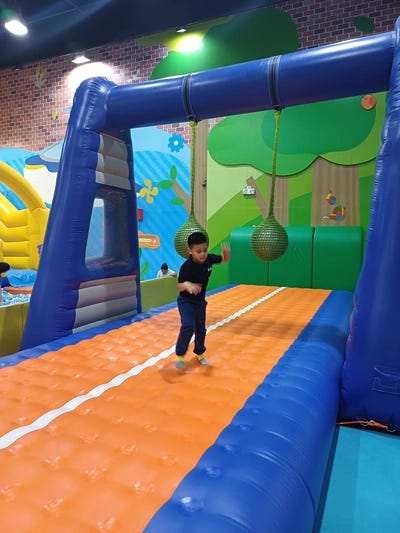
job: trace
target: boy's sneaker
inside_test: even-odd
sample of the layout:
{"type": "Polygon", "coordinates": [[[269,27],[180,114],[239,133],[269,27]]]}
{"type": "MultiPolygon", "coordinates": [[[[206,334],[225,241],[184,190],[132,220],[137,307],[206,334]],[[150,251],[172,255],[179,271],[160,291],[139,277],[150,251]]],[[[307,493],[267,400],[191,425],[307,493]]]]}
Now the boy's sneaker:
{"type": "Polygon", "coordinates": [[[200,364],[200,365],[205,366],[209,365],[209,361],[203,356],[196,355],[197,359],[200,364]]]}
{"type": "Polygon", "coordinates": [[[185,365],[184,358],[178,356],[175,363],[175,367],[178,369],[184,369],[185,367],[185,365]]]}

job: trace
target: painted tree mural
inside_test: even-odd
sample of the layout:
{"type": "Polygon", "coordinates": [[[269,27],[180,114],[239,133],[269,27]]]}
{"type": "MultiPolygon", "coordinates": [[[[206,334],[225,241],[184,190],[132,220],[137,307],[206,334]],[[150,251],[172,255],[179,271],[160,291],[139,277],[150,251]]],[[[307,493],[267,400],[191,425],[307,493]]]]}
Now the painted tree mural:
{"type": "MultiPolygon", "coordinates": [[[[358,166],[375,158],[378,149],[385,102],[385,94],[378,94],[317,103],[284,109],[281,118],[277,166],[277,174],[282,178],[297,177],[311,166],[312,170],[312,201],[310,221],[311,225],[322,225],[334,222],[350,225],[359,224],[359,179],[358,166]],[[330,210],[329,205],[338,207],[346,201],[346,216],[331,217],[334,207],[330,210]]],[[[259,194],[258,182],[261,175],[271,173],[274,132],[275,125],[273,111],[267,111],[226,118],[215,126],[209,136],[209,152],[212,158],[221,165],[229,166],[248,165],[261,172],[257,178],[247,177],[247,183],[256,187],[259,194]]],[[[290,197],[290,180],[281,180],[280,195],[281,201],[290,197]]],[[[264,204],[258,201],[262,215],[264,204]]],[[[281,213],[280,222],[285,224],[285,218],[281,213]]],[[[261,195],[256,193],[256,202],[261,195]]],[[[287,211],[287,205],[282,207],[287,211]]]]}

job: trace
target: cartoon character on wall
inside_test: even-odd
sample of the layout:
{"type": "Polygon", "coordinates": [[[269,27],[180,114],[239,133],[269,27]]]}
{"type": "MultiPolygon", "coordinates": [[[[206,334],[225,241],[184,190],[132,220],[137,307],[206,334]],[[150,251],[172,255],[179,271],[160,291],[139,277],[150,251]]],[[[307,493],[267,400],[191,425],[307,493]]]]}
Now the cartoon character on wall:
{"type": "Polygon", "coordinates": [[[336,201],[336,196],[333,194],[331,190],[330,189],[326,197],[326,200],[329,206],[335,205],[337,200],[336,201]]]}
{"type": "Polygon", "coordinates": [[[337,200],[336,196],[332,192],[330,189],[325,198],[329,207],[328,210],[328,214],[322,218],[337,221],[342,221],[345,217],[345,213],[346,209],[344,205],[340,204],[336,205],[337,204],[337,200]],[[329,210],[330,206],[335,206],[331,212],[329,210]]]}
{"type": "Polygon", "coordinates": [[[341,204],[337,205],[329,216],[330,220],[340,221],[344,219],[345,217],[345,206],[341,204]]]}

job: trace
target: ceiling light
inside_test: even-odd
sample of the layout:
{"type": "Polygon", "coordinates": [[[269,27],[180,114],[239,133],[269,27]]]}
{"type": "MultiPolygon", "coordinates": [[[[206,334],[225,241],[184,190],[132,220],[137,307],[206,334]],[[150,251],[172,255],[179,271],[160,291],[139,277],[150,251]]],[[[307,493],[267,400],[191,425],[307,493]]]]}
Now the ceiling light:
{"type": "Polygon", "coordinates": [[[182,37],[181,37],[179,42],[176,47],[177,51],[183,53],[190,53],[195,51],[201,48],[202,44],[202,36],[197,34],[191,33],[182,37]]]}
{"type": "Polygon", "coordinates": [[[176,31],[176,33],[184,33],[188,30],[184,27],[179,27],[176,31]]]}
{"type": "Polygon", "coordinates": [[[78,53],[72,60],[73,63],[80,65],[91,61],[90,60],[84,53],[78,53]]]}
{"type": "Polygon", "coordinates": [[[4,23],[5,28],[11,33],[18,36],[22,36],[27,34],[28,33],[28,29],[24,23],[20,20],[16,18],[13,18],[4,23]]]}

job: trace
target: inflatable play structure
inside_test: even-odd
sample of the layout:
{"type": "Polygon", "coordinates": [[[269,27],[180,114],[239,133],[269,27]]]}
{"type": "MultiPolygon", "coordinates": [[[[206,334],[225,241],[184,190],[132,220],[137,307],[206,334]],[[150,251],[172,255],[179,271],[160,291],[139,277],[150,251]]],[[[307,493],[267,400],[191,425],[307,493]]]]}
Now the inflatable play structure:
{"type": "Polygon", "coordinates": [[[0,194],[0,261],[6,261],[16,269],[37,269],[39,261],[38,246],[43,243],[49,212],[41,198],[25,179],[19,173],[4,162],[0,161],[0,182],[13,191],[22,201],[27,206],[23,209],[18,209],[4,194],[0,194]]]}
{"type": "MultiPolygon", "coordinates": [[[[77,91],[73,104],[38,274],[23,338],[20,360],[37,356],[103,331],[130,317],[140,316],[141,308],[133,160],[129,129],[141,126],[173,123],[271,109],[388,90],[387,115],[377,164],[365,258],[355,293],[332,293],[316,312],[310,308],[312,319],[268,377],[251,396],[193,469],[185,472],[175,492],[163,502],[157,502],[158,511],[148,523],[145,532],[222,531],[236,532],[308,533],[312,530],[336,420],[349,421],[375,420],[391,431],[400,431],[400,333],[399,329],[400,263],[399,157],[400,147],[400,21],[396,21],[396,31],[205,72],[120,87],[102,77],[85,81],[77,91]],[[100,257],[87,257],[86,250],[93,206],[104,206],[104,254],[100,257]]],[[[159,493],[150,482],[135,486],[136,493],[155,498],[159,493]]],[[[129,416],[144,417],[151,405],[141,401],[129,416]]],[[[255,367],[246,369],[250,376],[261,366],[271,347],[266,345],[255,367]]],[[[256,301],[244,310],[261,305],[272,295],[263,296],[252,288],[256,301]]],[[[198,412],[215,389],[207,389],[194,409],[198,412]]],[[[182,415],[181,411],[172,413],[164,425],[173,426],[182,415]]],[[[173,464],[173,458],[166,453],[157,457],[158,463],[173,464]]],[[[151,435],[155,425],[144,423],[141,436],[151,435]]],[[[290,306],[275,319],[289,322],[290,306]]],[[[169,396],[162,396],[163,411],[168,415],[169,396]]],[[[114,420],[113,445],[122,418],[114,420]]],[[[154,388],[151,404],[157,401],[156,389],[169,381],[165,379],[154,388]]],[[[146,446],[148,453],[158,439],[156,432],[146,446]]],[[[218,397],[229,395],[229,381],[218,397]]],[[[125,524],[121,531],[140,531],[125,524]]],[[[256,327],[262,315],[246,325],[256,327]]],[[[295,292],[293,302],[301,301],[301,293],[295,292]]],[[[202,437],[189,441],[191,449],[202,437]]],[[[90,398],[101,395],[97,387],[90,398]]],[[[180,404],[188,404],[182,392],[180,404]]],[[[16,429],[15,439],[24,434],[16,429]]],[[[179,448],[187,441],[183,434],[179,448]]],[[[152,470],[143,467],[145,477],[152,470]]],[[[127,442],[123,451],[131,453],[127,442]]],[[[180,424],[186,427],[187,417],[180,424]]]]}

